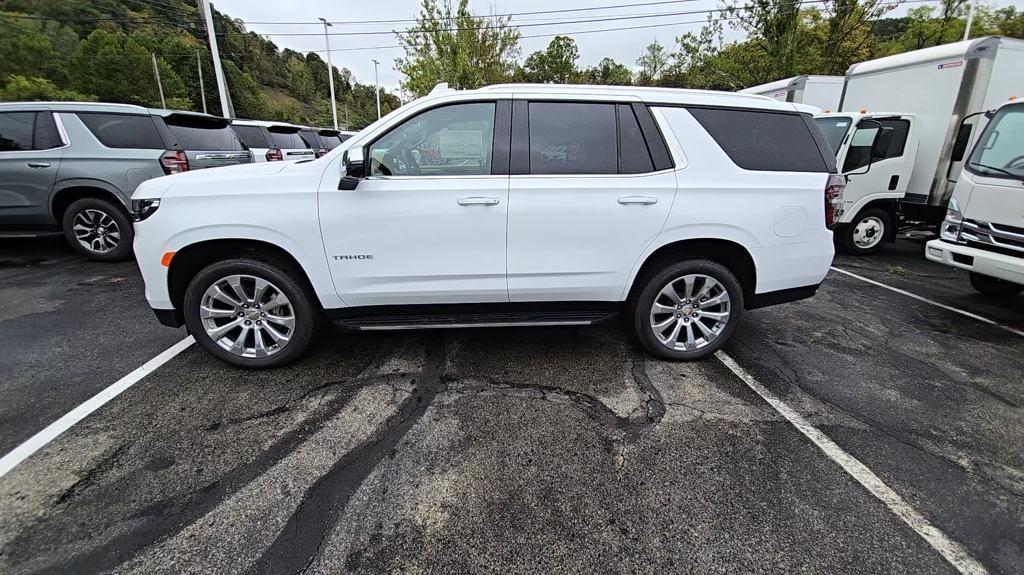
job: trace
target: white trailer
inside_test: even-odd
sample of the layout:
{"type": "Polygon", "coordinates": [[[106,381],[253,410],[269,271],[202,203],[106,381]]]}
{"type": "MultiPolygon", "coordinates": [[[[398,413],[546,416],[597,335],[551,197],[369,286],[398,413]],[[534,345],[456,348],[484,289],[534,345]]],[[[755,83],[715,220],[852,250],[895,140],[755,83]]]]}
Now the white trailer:
{"type": "Polygon", "coordinates": [[[743,89],[738,92],[767,96],[780,101],[804,104],[816,107],[826,112],[838,110],[845,78],[841,76],[809,75],[802,75],[743,89]]]}
{"type": "Polygon", "coordinates": [[[941,220],[961,168],[964,154],[972,145],[986,120],[982,113],[1000,106],[1011,97],[1024,95],[1024,41],[1000,37],[984,37],[900,54],[852,65],[848,71],[839,112],[872,112],[893,111],[915,114],[917,121],[919,146],[903,202],[908,217],[916,216],[927,221],[941,220]]]}

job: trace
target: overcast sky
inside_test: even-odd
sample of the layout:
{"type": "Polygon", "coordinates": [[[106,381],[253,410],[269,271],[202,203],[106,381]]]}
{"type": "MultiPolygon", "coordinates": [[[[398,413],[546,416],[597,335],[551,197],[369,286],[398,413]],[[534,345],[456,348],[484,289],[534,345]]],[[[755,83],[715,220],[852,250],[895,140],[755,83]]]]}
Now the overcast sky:
{"type": "MultiPolygon", "coordinates": [[[[707,16],[706,11],[720,7],[716,0],[680,0],[672,2],[645,0],[493,0],[470,0],[470,10],[475,14],[522,14],[512,18],[512,23],[522,25],[521,60],[534,51],[543,49],[555,34],[571,35],[579,46],[581,67],[593,65],[606,56],[633,67],[643,47],[656,39],[668,46],[672,46],[675,37],[687,31],[698,31],[707,16]],[[547,14],[523,14],[528,12],[588,8],[630,4],[626,7],[547,14]],[[652,14],[658,16],[605,21],[592,21],[619,16],[640,16],[652,14]],[[608,30],[615,30],[591,33],[579,33],[586,30],[608,30]]],[[[402,76],[394,69],[394,59],[403,56],[402,49],[384,48],[398,45],[392,30],[401,30],[411,24],[406,22],[348,24],[344,22],[376,20],[413,20],[419,12],[420,0],[381,0],[367,2],[320,0],[291,0],[269,2],[246,0],[213,0],[217,9],[247,22],[248,29],[267,36],[280,47],[303,51],[324,50],[323,26],[316,19],[322,17],[333,22],[331,41],[333,63],[338,67],[348,67],[361,83],[372,83],[374,78],[374,57],[380,62],[380,83],[389,89],[397,88],[402,76]],[[367,34],[367,32],[389,32],[385,34],[367,34]],[[344,33],[360,33],[355,35],[339,35],[344,33]],[[290,36],[277,34],[308,34],[290,36]],[[367,47],[375,49],[349,50],[367,47]]],[[[989,3],[997,6],[1024,5],[1024,0],[999,0],[989,3]]],[[[902,15],[908,8],[921,4],[909,4],[898,8],[891,14],[902,15]]]]}

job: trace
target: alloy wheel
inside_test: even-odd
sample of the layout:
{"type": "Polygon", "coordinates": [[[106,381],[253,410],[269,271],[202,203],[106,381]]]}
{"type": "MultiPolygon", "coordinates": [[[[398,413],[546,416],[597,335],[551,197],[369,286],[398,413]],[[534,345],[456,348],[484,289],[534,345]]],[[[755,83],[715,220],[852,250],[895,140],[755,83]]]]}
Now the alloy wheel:
{"type": "Polygon", "coordinates": [[[89,208],[81,211],[74,216],[72,227],[77,241],[89,251],[102,254],[116,249],[120,241],[120,230],[117,223],[110,215],[103,211],[89,208]]]}
{"type": "Polygon", "coordinates": [[[239,274],[224,277],[212,283],[205,291],[201,300],[199,315],[207,335],[222,348],[234,355],[246,358],[259,358],[274,355],[286,347],[295,332],[296,319],[294,310],[287,296],[274,284],[256,276],[239,274]]]}
{"type": "Polygon", "coordinates": [[[668,348],[680,351],[700,350],[715,341],[727,326],[731,313],[731,299],[724,285],[712,277],[702,274],[689,274],[677,278],[667,283],[654,299],[649,315],[650,327],[658,341],[668,348]]]}

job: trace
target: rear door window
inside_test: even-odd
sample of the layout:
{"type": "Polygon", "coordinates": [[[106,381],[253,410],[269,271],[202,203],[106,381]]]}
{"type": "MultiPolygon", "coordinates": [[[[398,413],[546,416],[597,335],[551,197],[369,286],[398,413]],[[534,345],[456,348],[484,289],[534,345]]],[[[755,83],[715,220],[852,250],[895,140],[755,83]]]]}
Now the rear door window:
{"type": "Polygon", "coordinates": [[[283,130],[270,127],[268,130],[273,141],[273,147],[283,149],[304,149],[308,147],[297,130],[283,130]]]}
{"type": "Polygon", "coordinates": [[[34,149],[33,134],[36,112],[7,112],[0,114],[0,152],[9,151],[26,151],[34,149]]]}
{"type": "Polygon", "coordinates": [[[163,149],[167,147],[159,134],[152,118],[148,115],[85,113],[79,113],[78,116],[85,125],[101,144],[109,148],[136,149],[163,149]]]}
{"type": "Polygon", "coordinates": [[[271,147],[264,133],[263,128],[256,126],[232,125],[231,128],[249,148],[267,148],[271,147]]]}
{"type": "Polygon", "coordinates": [[[746,170],[802,172],[830,172],[830,167],[823,155],[828,149],[820,149],[811,128],[801,115],[781,112],[715,108],[689,108],[690,112],[719,145],[735,164],[746,170]]]}
{"type": "Polygon", "coordinates": [[[561,174],[614,174],[618,172],[618,141],[616,119],[616,108],[615,104],[593,103],[529,102],[529,141],[530,173],[546,175],[561,174]]]}

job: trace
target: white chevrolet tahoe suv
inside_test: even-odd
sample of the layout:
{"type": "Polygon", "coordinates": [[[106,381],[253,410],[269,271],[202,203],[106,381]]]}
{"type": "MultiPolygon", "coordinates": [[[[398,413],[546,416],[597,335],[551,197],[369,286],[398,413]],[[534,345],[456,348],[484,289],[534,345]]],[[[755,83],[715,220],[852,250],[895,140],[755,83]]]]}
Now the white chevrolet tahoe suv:
{"type": "Polygon", "coordinates": [[[187,173],[146,182],[135,192],[136,252],[150,304],[163,324],[187,327],[204,349],[230,364],[265,368],[293,360],[307,347],[324,317],[352,330],[387,330],[463,327],[588,325],[623,311],[644,348],[659,358],[693,360],[717,351],[735,331],[745,310],[813,296],[834,257],[830,221],[843,180],[835,174],[835,159],[809,113],[794,105],[752,95],[667,89],[581,86],[498,85],[471,91],[438,90],[387,115],[320,159],[187,173]]]}

